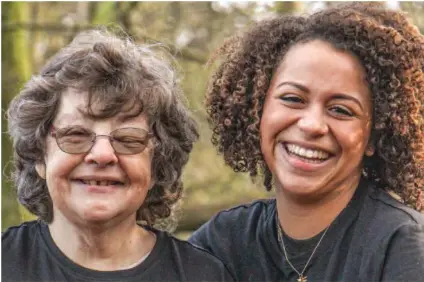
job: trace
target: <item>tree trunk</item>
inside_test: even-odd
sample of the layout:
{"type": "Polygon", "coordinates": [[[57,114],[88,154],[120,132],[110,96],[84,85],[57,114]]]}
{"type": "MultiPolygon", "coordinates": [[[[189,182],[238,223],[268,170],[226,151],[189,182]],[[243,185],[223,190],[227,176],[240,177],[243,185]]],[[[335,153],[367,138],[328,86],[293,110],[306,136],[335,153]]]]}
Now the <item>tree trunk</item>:
{"type": "MultiPolygon", "coordinates": [[[[28,33],[22,29],[17,29],[12,32],[2,32],[2,110],[5,111],[8,105],[11,100],[23,85],[31,77],[31,59],[28,38],[28,33]]],[[[34,218],[24,207],[18,204],[14,185],[8,181],[11,169],[12,147],[10,140],[5,132],[7,132],[7,122],[2,114],[2,160],[4,168],[2,182],[2,230],[8,226],[19,224],[22,221],[34,218]]],[[[30,17],[30,10],[27,3],[23,2],[2,2],[2,23],[17,23],[27,21],[30,17]]]]}

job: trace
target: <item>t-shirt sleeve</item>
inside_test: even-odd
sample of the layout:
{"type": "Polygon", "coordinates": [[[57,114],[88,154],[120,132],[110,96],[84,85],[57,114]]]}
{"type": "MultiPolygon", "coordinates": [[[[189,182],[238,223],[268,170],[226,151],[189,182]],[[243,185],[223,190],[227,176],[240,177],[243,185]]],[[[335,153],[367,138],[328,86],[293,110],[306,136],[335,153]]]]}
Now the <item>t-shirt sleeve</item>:
{"type": "Polygon", "coordinates": [[[262,247],[262,243],[258,236],[258,231],[262,231],[266,227],[268,211],[263,209],[269,208],[267,204],[261,200],[251,203],[242,205],[219,212],[210,220],[193,233],[189,240],[190,243],[203,249],[210,253],[222,261],[233,277],[238,281],[251,280],[252,267],[257,268],[257,262],[256,258],[252,260],[253,254],[246,256],[246,251],[252,251],[251,244],[255,244],[255,250],[262,247]]]}
{"type": "Polygon", "coordinates": [[[206,223],[199,228],[199,229],[194,232],[188,240],[190,243],[201,248],[202,248],[215,255],[217,255],[212,252],[214,251],[212,247],[214,243],[212,242],[214,241],[213,236],[213,231],[214,219],[212,219],[206,223]]]}
{"type": "Polygon", "coordinates": [[[188,241],[192,244],[201,248],[207,251],[222,261],[232,276],[237,280],[237,268],[235,265],[239,260],[237,249],[243,248],[232,239],[236,238],[240,238],[239,233],[233,231],[238,229],[234,224],[232,218],[234,215],[224,211],[219,213],[209,221],[203,225],[196,231],[191,236],[188,241]]]}
{"type": "Polygon", "coordinates": [[[382,281],[424,281],[424,225],[410,224],[409,225],[405,225],[399,228],[397,232],[393,235],[387,250],[386,258],[383,270],[382,281]]]}
{"type": "Polygon", "coordinates": [[[225,268],[223,271],[222,277],[222,281],[225,282],[234,282],[236,281],[227,269],[225,268]]]}
{"type": "MultiPolygon", "coordinates": [[[[192,234],[188,241],[190,243],[204,250],[213,255],[219,259],[223,258],[216,254],[220,253],[217,249],[220,245],[214,238],[219,235],[214,231],[215,227],[215,223],[214,219],[212,219],[203,225],[196,231],[192,234]]],[[[232,275],[223,263],[223,271],[220,277],[224,281],[235,281],[232,275]]]]}

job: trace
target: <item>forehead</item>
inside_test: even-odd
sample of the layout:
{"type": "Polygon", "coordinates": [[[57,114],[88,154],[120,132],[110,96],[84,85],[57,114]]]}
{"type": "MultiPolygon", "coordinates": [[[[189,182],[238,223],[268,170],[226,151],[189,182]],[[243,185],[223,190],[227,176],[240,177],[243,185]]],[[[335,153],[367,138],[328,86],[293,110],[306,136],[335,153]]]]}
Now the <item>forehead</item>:
{"type": "Polygon", "coordinates": [[[315,40],[310,42],[298,44],[294,46],[288,51],[279,67],[274,74],[274,80],[294,80],[308,85],[311,87],[316,87],[324,91],[329,91],[354,92],[358,91],[368,93],[368,88],[366,80],[366,75],[363,67],[357,58],[346,52],[336,49],[328,43],[319,40],[315,40]]]}
{"type": "MultiPolygon", "coordinates": [[[[88,96],[86,92],[80,92],[75,89],[68,89],[62,94],[58,111],[55,118],[55,123],[63,123],[67,124],[75,122],[86,123],[84,122],[99,120],[88,113],[88,96]]],[[[146,123],[146,118],[144,114],[140,114],[137,108],[134,107],[131,111],[123,111],[109,118],[121,123],[128,121],[146,123]]],[[[102,109],[104,105],[100,104],[95,104],[91,106],[91,108],[95,114],[99,109],[102,109]]],[[[129,107],[123,107],[126,108],[130,108],[131,104],[129,107]]]]}

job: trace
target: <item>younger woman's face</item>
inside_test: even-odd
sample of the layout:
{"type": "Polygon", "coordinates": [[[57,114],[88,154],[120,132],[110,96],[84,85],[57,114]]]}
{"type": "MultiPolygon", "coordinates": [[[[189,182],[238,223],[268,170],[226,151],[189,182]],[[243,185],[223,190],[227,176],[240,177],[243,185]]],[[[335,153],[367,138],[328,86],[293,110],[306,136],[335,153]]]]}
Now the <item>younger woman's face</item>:
{"type": "Polygon", "coordinates": [[[266,96],[260,128],[261,140],[261,149],[265,160],[272,173],[277,185],[283,191],[302,199],[319,199],[332,192],[351,188],[360,178],[364,154],[373,154],[373,147],[369,145],[372,111],[371,94],[366,83],[364,69],[357,59],[349,53],[338,50],[328,43],[318,40],[296,45],[290,49],[275,72],[266,96]]]}

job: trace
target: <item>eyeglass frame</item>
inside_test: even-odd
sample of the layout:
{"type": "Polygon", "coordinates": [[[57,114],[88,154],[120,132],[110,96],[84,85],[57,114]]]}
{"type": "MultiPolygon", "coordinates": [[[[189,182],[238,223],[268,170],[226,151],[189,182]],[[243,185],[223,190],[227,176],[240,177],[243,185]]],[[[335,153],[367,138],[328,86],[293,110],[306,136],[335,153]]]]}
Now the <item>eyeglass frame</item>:
{"type": "Polygon", "coordinates": [[[103,134],[97,134],[93,131],[89,129],[85,128],[84,129],[92,133],[91,136],[91,145],[86,151],[79,153],[70,153],[64,150],[63,149],[60,144],[58,140],[57,133],[57,131],[62,129],[71,128],[72,126],[65,127],[61,128],[57,128],[53,125],[52,124],[50,131],[50,136],[53,137],[56,141],[57,145],[61,151],[65,152],[65,153],[74,155],[85,154],[91,151],[91,150],[94,146],[98,137],[108,137],[111,146],[116,154],[123,155],[133,155],[138,154],[142,152],[147,148],[148,144],[147,144],[150,139],[154,136],[154,133],[141,128],[130,127],[120,128],[114,130],[110,132],[109,135],[103,134]],[[144,131],[147,133],[146,138],[146,144],[144,148],[139,152],[131,153],[123,153],[117,152],[116,148],[113,146],[114,142],[112,141],[117,141],[110,134],[121,129],[135,129],[144,131]]]}

